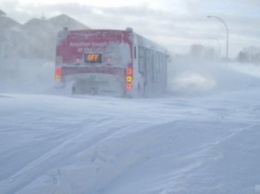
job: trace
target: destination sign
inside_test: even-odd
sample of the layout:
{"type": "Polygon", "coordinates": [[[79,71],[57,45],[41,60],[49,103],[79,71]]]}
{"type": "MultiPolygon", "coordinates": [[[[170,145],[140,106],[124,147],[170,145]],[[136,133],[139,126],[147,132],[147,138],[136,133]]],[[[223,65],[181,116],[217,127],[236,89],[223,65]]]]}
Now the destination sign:
{"type": "Polygon", "coordinates": [[[88,63],[102,63],[102,54],[98,53],[86,53],[84,59],[85,62],[88,63]]]}

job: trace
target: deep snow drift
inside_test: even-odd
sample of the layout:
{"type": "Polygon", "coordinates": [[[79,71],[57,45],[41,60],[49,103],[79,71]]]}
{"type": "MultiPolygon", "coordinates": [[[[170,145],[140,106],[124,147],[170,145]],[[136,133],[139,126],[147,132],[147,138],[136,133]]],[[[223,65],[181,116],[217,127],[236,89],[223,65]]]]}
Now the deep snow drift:
{"type": "Polygon", "coordinates": [[[0,194],[9,194],[130,194],[134,193],[143,194],[220,194],[253,194],[260,193],[260,86],[258,75],[249,71],[249,65],[245,74],[243,69],[236,65],[198,63],[194,64],[186,62],[175,63],[170,69],[170,82],[168,94],[164,97],[141,99],[125,99],[108,97],[59,95],[53,89],[53,80],[52,63],[42,62],[41,68],[21,77],[19,73],[10,82],[1,82],[0,93],[0,156],[0,194]]]}

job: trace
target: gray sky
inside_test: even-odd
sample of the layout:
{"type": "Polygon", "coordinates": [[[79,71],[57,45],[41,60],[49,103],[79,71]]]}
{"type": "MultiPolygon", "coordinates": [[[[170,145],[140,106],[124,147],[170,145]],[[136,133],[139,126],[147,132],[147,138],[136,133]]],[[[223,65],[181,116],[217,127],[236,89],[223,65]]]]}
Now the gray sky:
{"type": "Polygon", "coordinates": [[[72,0],[0,0],[0,8],[11,18],[22,24],[34,17],[40,18],[43,14],[48,18],[64,13],[76,19],[91,28],[125,29],[127,27],[132,27],[136,32],[153,40],[164,46],[170,50],[177,53],[187,52],[192,44],[200,43],[206,46],[211,46],[221,50],[222,56],[225,56],[226,48],[226,38],[227,32],[224,24],[217,19],[213,18],[209,19],[207,15],[217,16],[224,20],[228,27],[229,31],[229,56],[233,58],[243,47],[254,46],[260,47],[260,0],[131,0],[131,2],[127,2],[120,0],[96,0],[92,1],[72,0]]]}

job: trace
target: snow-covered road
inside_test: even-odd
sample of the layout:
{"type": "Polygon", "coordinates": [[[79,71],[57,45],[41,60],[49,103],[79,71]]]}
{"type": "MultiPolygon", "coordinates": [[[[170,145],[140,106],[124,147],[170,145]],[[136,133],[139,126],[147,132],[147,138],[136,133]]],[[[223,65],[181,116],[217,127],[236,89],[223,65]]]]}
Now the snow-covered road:
{"type": "MultiPolygon", "coordinates": [[[[260,192],[260,83],[250,77],[253,83],[242,85],[230,91],[226,90],[203,95],[182,95],[178,93],[159,98],[135,99],[125,99],[109,97],[60,95],[48,93],[37,94],[0,92],[0,194],[130,194],[134,193],[143,194],[217,194],[221,193],[230,194],[255,194],[260,192]]],[[[240,77],[238,84],[243,83],[245,77],[240,77]]]]}
{"type": "Polygon", "coordinates": [[[14,94],[1,94],[0,107],[1,120],[0,124],[1,134],[0,140],[1,144],[0,152],[1,156],[0,164],[1,180],[0,185],[1,193],[95,193],[194,193],[227,193],[231,191],[235,193],[244,193],[241,187],[247,191],[260,184],[260,170],[259,161],[260,145],[258,141],[260,133],[260,94],[256,89],[252,90],[228,93],[217,96],[198,98],[174,98],[170,97],[153,99],[126,99],[97,97],[14,94]],[[240,179],[236,176],[242,172],[246,173],[240,179]]]}

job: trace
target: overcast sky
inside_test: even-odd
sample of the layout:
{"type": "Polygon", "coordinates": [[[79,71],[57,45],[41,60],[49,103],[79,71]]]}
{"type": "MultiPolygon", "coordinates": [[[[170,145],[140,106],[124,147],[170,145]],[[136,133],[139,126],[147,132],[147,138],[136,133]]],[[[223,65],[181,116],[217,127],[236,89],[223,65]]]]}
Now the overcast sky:
{"type": "Polygon", "coordinates": [[[217,16],[225,22],[229,30],[229,57],[235,57],[239,51],[245,47],[252,46],[260,46],[260,0],[132,0],[128,2],[121,0],[95,0],[91,1],[73,0],[0,0],[0,9],[6,12],[7,16],[22,24],[34,17],[39,18],[44,14],[47,19],[63,13],[70,16],[91,28],[125,29],[127,27],[132,27],[136,32],[157,42],[176,53],[188,52],[192,44],[202,44],[206,46],[211,46],[221,50],[222,56],[225,56],[226,48],[226,38],[227,32],[224,24],[219,20],[215,18],[207,18],[207,15],[217,16]]]}

